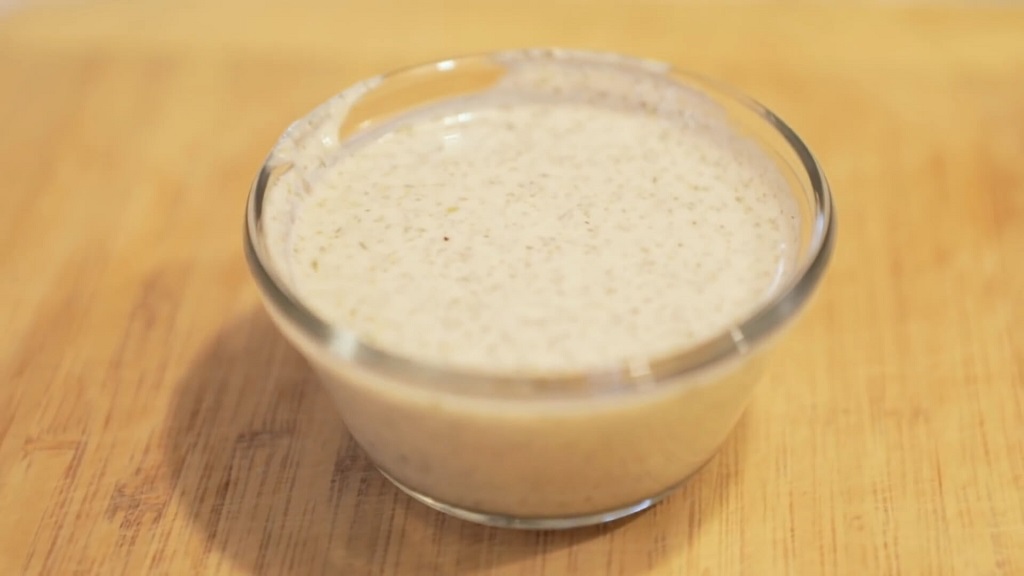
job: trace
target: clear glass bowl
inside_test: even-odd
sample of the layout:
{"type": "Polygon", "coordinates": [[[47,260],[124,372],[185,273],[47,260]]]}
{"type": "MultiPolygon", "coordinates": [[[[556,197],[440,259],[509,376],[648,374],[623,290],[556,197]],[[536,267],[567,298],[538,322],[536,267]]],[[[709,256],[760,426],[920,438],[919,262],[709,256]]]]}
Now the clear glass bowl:
{"type": "Polygon", "coordinates": [[[768,109],[729,88],[659,63],[612,54],[543,49],[462,57],[409,68],[355,84],[290,126],[258,174],[248,201],[244,241],[248,261],[268,311],[277,326],[320,374],[351,434],[382,473],[412,497],[436,509],[473,522],[506,527],[553,529],[607,522],[647,508],[672,491],[712,457],[737,422],[758,379],[767,344],[787,326],[810,297],[825,271],[834,240],[834,219],[829,188],[818,164],[798,136],[768,109]],[[726,113],[731,124],[755,142],[779,165],[800,208],[801,239],[796,262],[772,297],[741,321],[698,345],[661,357],[606,366],[596,371],[535,377],[473,372],[425,363],[367,344],[351,330],[325,321],[300,299],[281,270],[283,238],[268,222],[269,206],[291,199],[275,197],[275,182],[290,170],[302,170],[287,152],[301,139],[335,143],[362,134],[407,111],[489,89],[507,73],[510,62],[521,68],[558,61],[560,66],[594,68],[637,75],[667,87],[685,87],[700,94],[726,113]]]}

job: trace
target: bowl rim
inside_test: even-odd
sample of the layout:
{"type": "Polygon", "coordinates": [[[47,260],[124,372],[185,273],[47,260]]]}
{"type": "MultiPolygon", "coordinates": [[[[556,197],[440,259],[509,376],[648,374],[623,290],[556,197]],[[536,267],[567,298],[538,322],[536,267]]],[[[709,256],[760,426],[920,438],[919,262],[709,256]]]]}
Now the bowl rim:
{"type": "Polygon", "coordinates": [[[474,370],[418,360],[395,353],[361,340],[356,332],[324,320],[303,303],[276,274],[271,260],[260,241],[262,210],[274,166],[270,163],[279,141],[265,159],[247,197],[244,232],[244,250],[249,269],[274,320],[291,324],[296,330],[286,330],[286,335],[297,337],[327,353],[331,359],[422,386],[477,389],[484,383],[491,389],[527,385],[548,391],[592,391],[596,388],[632,390],[699,373],[747,355],[789,323],[811,298],[825,271],[834,248],[836,223],[832,196],[826,177],[811,151],[793,129],[767,107],[733,87],[700,74],[678,68],[664,61],[634,57],[622,53],[554,48],[533,48],[473,53],[414,64],[354,83],[292,124],[296,125],[336,98],[356,100],[390,78],[420,72],[429,67],[449,72],[474,61],[494,61],[500,58],[540,58],[608,62],[646,71],[655,70],[706,94],[709,88],[717,95],[754,113],[783,139],[801,163],[791,169],[803,168],[814,199],[809,245],[806,256],[797,263],[783,287],[736,323],[695,345],[662,356],[613,362],[587,370],[546,374],[542,373],[474,370]]]}

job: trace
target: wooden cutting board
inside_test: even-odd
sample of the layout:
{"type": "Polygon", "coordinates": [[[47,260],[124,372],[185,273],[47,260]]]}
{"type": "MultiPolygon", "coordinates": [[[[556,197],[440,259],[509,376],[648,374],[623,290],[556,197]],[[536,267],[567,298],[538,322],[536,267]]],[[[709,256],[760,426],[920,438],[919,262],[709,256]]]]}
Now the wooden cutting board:
{"type": "Polygon", "coordinates": [[[660,1],[345,1],[74,1],[13,10],[0,23],[0,574],[560,575],[723,574],[1024,575],[1024,172],[1024,8],[852,7],[753,2],[727,6],[660,1]],[[606,49],[662,59],[728,81],[759,98],[792,124],[817,154],[833,184],[839,212],[839,242],[829,274],[814,302],[773,355],[767,378],[722,454],[667,502],[625,523],[556,534],[485,529],[441,516],[400,494],[369,467],[306,366],[261,312],[241,254],[242,204],[262,157],[288,122],[352,81],[396,67],[454,54],[531,44],[606,49]]]}

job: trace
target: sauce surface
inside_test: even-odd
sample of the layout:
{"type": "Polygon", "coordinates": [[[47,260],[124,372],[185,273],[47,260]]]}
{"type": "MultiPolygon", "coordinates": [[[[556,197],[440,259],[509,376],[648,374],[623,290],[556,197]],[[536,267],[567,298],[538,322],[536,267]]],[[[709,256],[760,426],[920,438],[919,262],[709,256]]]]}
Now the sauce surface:
{"type": "Polygon", "coordinates": [[[486,371],[555,373],[582,370],[679,351],[726,330],[763,302],[794,262],[799,231],[797,207],[776,165],[705,102],[703,115],[686,106],[696,97],[678,88],[678,98],[645,97],[658,87],[615,85],[612,77],[566,87],[534,70],[482,93],[403,115],[349,141],[325,143],[320,139],[299,143],[291,153],[318,159],[289,185],[303,188],[288,208],[283,252],[287,279],[299,297],[326,320],[354,331],[363,340],[393,353],[434,364],[486,371]]]}

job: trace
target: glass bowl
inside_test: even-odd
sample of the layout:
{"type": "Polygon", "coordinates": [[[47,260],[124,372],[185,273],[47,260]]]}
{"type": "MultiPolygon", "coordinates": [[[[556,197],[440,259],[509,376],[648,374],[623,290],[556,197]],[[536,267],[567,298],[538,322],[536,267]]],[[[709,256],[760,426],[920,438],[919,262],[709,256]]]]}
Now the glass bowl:
{"type": "Polygon", "coordinates": [[[350,87],[294,123],[279,140],[258,174],[248,200],[244,241],[249,265],[272,321],[317,371],[352,436],[383,474],[417,501],[454,516],[486,525],[536,529],[558,529],[606,522],[646,509],[670,493],[713,457],[740,417],[759,378],[766,350],[812,295],[827,266],[835,236],[831,195],[821,168],[795,132],[762,105],[716,82],[676,70],[665,64],[613,54],[538,48],[462,57],[416,66],[370,79],[350,87]],[[737,321],[685,349],[573,371],[545,374],[471,368],[430,361],[375,345],[349,327],[329,322],[301,297],[288,270],[288,248],[295,203],[302,201],[302,175],[324,164],[334,148],[358,138],[378,138],[404,116],[425,106],[448,106],[454,113],[467,96],[485,93],[512,74],[554,70],[562,94],[589,90],[614,97],[632,95],[640,86],[657,97],[682,98],[678,113],[716,114],[772,159],[799,209],[799,229],[795,260],[765,299],[737,321]]]}

